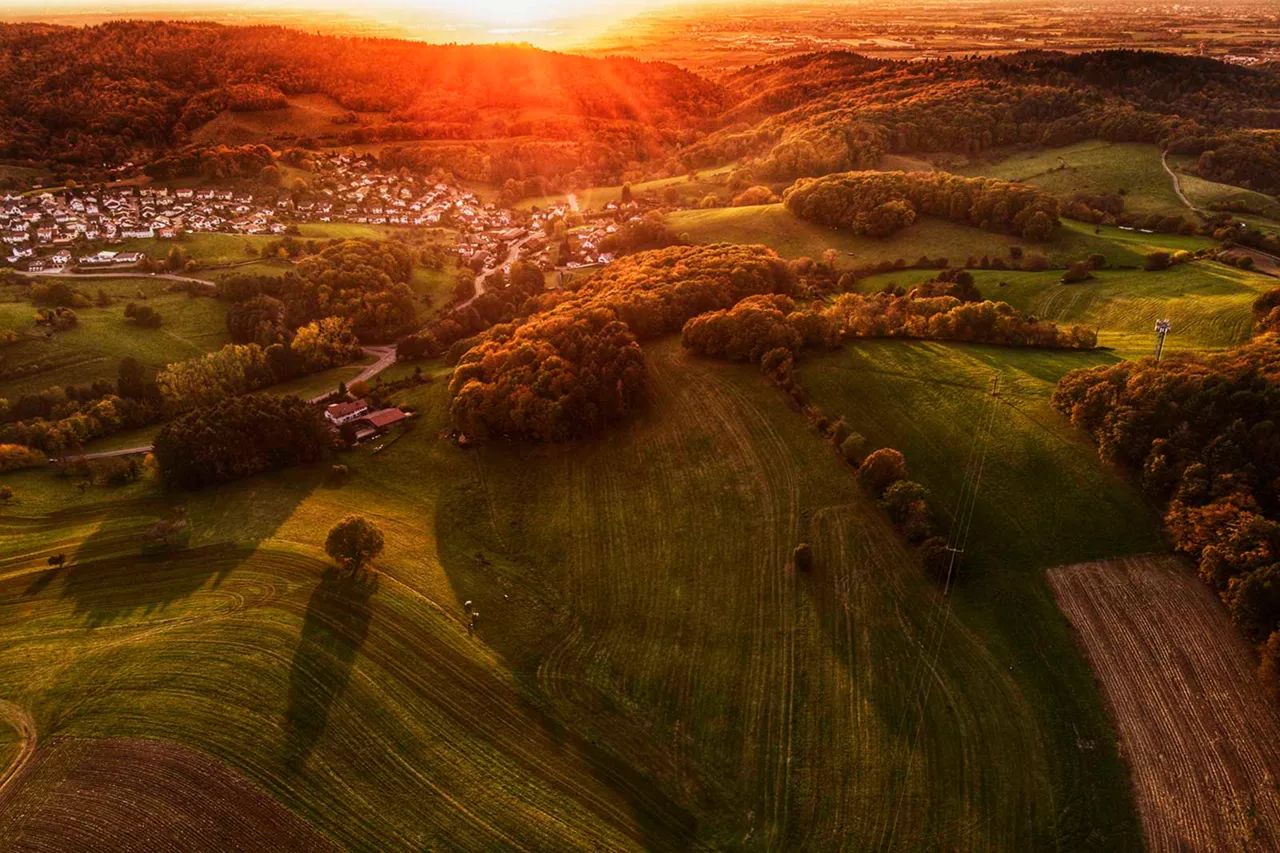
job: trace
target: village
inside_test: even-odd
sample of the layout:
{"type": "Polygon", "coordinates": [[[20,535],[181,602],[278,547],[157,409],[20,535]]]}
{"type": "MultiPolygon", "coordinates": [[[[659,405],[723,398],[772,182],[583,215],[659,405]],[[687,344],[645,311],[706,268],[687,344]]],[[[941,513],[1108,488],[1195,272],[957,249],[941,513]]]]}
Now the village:
{"type": "Polygon", "coordinates": [[[132,240],[180,241],[186,235],[203,233],[274,236],[295,234],[300,223],[347,223],[389,227],[451,228],[458,233],[457,264],[479,271],[520,259],[532,261],[547,271],[608,263],[614,255],[599,250],[600,240],[617,229],[618,206],[586,219],[565,202],[532,212],[509,209],[483,200],[473,191],[448,183],[379,171],[369,158],[330,154],[317,165],[324,184],[301,192],[239,190],[209,186],[185,187],[122,185],[105,188],[65,188],[6,193],[0,200],[0,260],[29,274],[129,270],[144,262],[144,252],[119,250],[121,245],[132,240]],[[566,219],[571,223],[574,248],[566,250],[568,240],[552,245],[552,223],[566,219]],[[519,245],[518,257],[505,258],[509,247],[519,245]]]}

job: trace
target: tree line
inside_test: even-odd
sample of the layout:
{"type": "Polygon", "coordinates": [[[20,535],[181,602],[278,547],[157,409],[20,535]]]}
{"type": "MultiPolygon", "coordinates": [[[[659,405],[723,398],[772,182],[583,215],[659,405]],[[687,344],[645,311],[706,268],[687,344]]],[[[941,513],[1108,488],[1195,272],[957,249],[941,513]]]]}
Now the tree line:
{"type": "Polygon", "coordinates": [[[984,300],[969,272],[953,268],[907,292],[889,287],[877,294],[842,293],[828,303],[801,307],[787,295],[762,295],[745,298],[731,308],[709,312],[689,319],[682,329],[682,344],[701,355],[760,364],[768,354],[785,351],[792,359],[805,349],[829,349],[850,338],[899,337],[1032,347],[1090,349],[1096,346],[1096,332],[1081,326],[1061,327],[1054,323],[1036,319],[1004,303],[984,300]]]}
{"type": "Polygon", "coordinates": [[[1138,478],[1145,492],[1165,507],[1164,525],[1175,547],[1196,561],[1200,576],[1221,597],[1234,623],[1263,653],[1263,673],[1274,690],[1280,691],[1280,434],[1280,390],[1274,380],[1280,373],[1280,342],[1274,330],[1274,306],[1280,303],[1280,289],[1261,296],[1256,311],[1261,334],[1241,347],[1214,354],[1175,354],[1154,365],[1151,359],[1074,371],[1062,378],[1053,397],[1053,405],[1093,438],[1104,461],[1122,466],[1138,478]]]}
{"type": "Polygon", "coordinates": [[[1058,200],[1032,186],[987,178],[967,178],[943,172],[897,172],[859,171],[798,180],[784,195],[785,208],[800,218],[875,238],[884,238],[912,224],[918,215],[927,215],[991,231],[1014,234],[1030,241],[1051,240],[1058,226],[1058,200]]]}
{"type": "Polygon", "coordinates": [[[1071,55],[1039,52],[923,63],[885,62],[842,52],[808,54],[741,70],[725,82],[744,96],[727,115],[732,122],[679,153],[683,166],[698,169],[740,159],[747,180],[753,183],[876,167],[885,154],[941,153],[971,155],[1004,145],[1062,146],[1089,139],[1147,142],[1197,157],[1196,170],[1205,177],[1273,193],[1280,189],[1280,172],[1274,168],[1280,141],[1255,129],[1275,129],[1280,122],[1280,77],[1265,70],[1243,68],[1208,59],[1142,51],[1110,50],[1071,55]]]}
{"type": "Polygon", "coordinates": [[[156,437],[153,451],[165,484],[190,489],[196,489],[264,472],[319,461],[331,445],[330,434],[317,409],[297,397],[248,394],[201,406],[165,424],[156,437]]]}
{"type": "Polygon", "coordinates": [[[697,247],[683,246],[639,253],[616,262],[578,283],[575,290],[546,292],[535,300],[536,310],[523,319],[495,326],[466,345],[450,385],[453,427],[469,439],[514,438],[555,441],[589,434],[637,409],[645,400],[645,368],[638,342],[679,330],[691,316],[731,306],[752,294],[792,292],[796,281],[787,263],[765,247],[717,244],[697,247]]]}

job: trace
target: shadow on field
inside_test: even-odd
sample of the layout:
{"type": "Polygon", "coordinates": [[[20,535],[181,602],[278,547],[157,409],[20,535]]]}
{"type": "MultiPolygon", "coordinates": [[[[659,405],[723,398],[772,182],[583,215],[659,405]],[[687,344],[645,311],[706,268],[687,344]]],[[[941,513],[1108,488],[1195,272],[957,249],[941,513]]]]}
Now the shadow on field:
{"type": "Polygon", "coordinates": [[[203,491],[119,502],[67,559],[65,565],[41,572],[25,591],[29,597],[52,591],[71,601],[76,615],[83,617],[88,627],[96,627],[155,614],[191,596],[209,584],[215,590],[229,574],[253,555],[258,542],[273,535],[314,488],[321,474],[303,471],[283,487],[258,478],[203,491]],[[168,534],[165,542],[154,537],[162,528],[168,534]],[[208,544],[188,545],[193,540],[208,544]]]}
{"type": "MultiPolygon", "coordinates": [[[[651,851],[689,850],[696,844],[699,826],[697,817],[644,770],[626,757],[660,749],[652,742],[646,727],[618,707],[608,694],[585,682],[562,684],[558,697],[549,696],[539,677],[540,668],[573,627],[560,595],[553,567],[542,565],[531,571],[520,547],[499,540],[495,534],[500,522],[490,511],[476,511],[485,501],[485,489],[474,482],[453,482],[441,495],[435,520],[438,556],[459,601],[474,599],[474,607],[484,613],[475,638],[500,655],[515,679],[520,712],[566,760],[586,767],[605,790],[611,790],[629,805],[633,823],[620,829],[635,833],[642,848],[651,851]],[[517,577],[527,572],[539,579],[533,584],[499,585],[497,577],[517,577]],[[572,721],[556,711],[556,703],[572,702],[572,721]],[[510,588],[510,596],[497,593],[510,588]]],[[[594,799],[533,765],[530,770],[589,809],[594,799]]],[[[600,820],[617,825],[618,821],[611,812],[598,814],[600,820]]],[[[503,527],[508,536],[516,536],[512,528],[503,527]]]]}
{"type": "Polygon", "coordinates": [[[286,769],[294,773],[300,772],[325,730],[330,708],[346,687],[355,656],[366,640],[371,619],[371,599],[378,583],[376,574],[352,573],[329,567],[309,599],[300,637],[290,668],[285,726],[286,736],[283,760],[286,769]]]}

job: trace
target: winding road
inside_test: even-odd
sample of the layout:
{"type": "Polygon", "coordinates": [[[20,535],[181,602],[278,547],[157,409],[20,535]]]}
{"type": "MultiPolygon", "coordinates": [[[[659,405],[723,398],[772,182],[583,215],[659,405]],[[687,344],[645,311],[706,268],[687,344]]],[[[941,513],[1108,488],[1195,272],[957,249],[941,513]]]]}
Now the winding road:
{"type": "Polygon", "coordinates": [[[475,292],[473,296],[457,304],[453,310],[458,311],[464,309],[485,292],[484,285],[485,280],[501,266],[513,264],[519,259],[519,250],[535,235],[531,234],[512,244],[504,261],[497,263],[487,268],[475,277],[475,292]]]}
{"type": "Polygon", "coordinates": [[[1167,164],[1167,151],[1161,151],[1161,164],[1164,169],[1171,178],[1175,192],[1184,205],[1190,209],[1193,213],[1200,214],[1201,212],[1188,198],[1184,193],[1181,187],[1180,180],[1176,172],[1167,164]]]}

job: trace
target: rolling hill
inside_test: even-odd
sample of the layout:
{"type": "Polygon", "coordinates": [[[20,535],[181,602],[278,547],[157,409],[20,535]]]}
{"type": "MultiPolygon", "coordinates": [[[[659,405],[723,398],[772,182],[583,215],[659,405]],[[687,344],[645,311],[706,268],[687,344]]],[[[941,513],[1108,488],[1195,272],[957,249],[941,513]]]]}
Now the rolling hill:
{"type": "MultiPolygon", "coordinates": [[[[2,517],[0,633],[10,651],[0,672],[3,692],[31,712],[40,741],[158,738],[198,750],[264,790],[342,847],[489,849],[514,843],[531,848],[684,849],[687,845],[1024,849],[1058,841],[1077,849],[1138,849],[1140,842],[1121,767],[1082,662],[1059,618],[1033,630],[1039,660],[1018,649],[1025,636],[978,604],[959,604],[946,620],[947,653],[934,663],[939,689],[919,692],[923,640],[937,629],[942,601],[904,545],[833,453],[754,370],[691,360],[672,342],[648,348],[655,404],[642,418],[598,441],[544,449],[496,446],[466,452],[436,440],[447,401],[442,382],[406,394],[425,422],[383,452],[349,455],[350,480],[339,487],[320,470],[303,470],[179,497],[144,483],[80,495],[47,472],[11,477],[19,499],[2,517]],[[357,507],[387,531],[388,551],[368,583],[353,583],[326,569],[319,542],[334,517],[357,507]],[[195,530],[187,551],[139,559],[137,534],[181,505],[195,530]],[[788,556],[801,539],[814,543],[815,569],[797,574],[788,556]],[[66,569],[46,568],[46,555],[68,552],[66,569]],[[464,613],[481,612],[477,635],[469,638],[464,613]],[[1076,737],[1098,745],[1081,753],[1076,737]]],[[[56,803],[36,799],[0,837],[19,844],[56,803]]],[[[1025,565],[1006,573],[1012,599],[1035,598],[1044,584],[1025,565]]],[[[1124,489],[1103,478],[1131,518],[1124,489]]],[[[1101,528],[1098,542],[1126,541],[1101,528]]]]}

